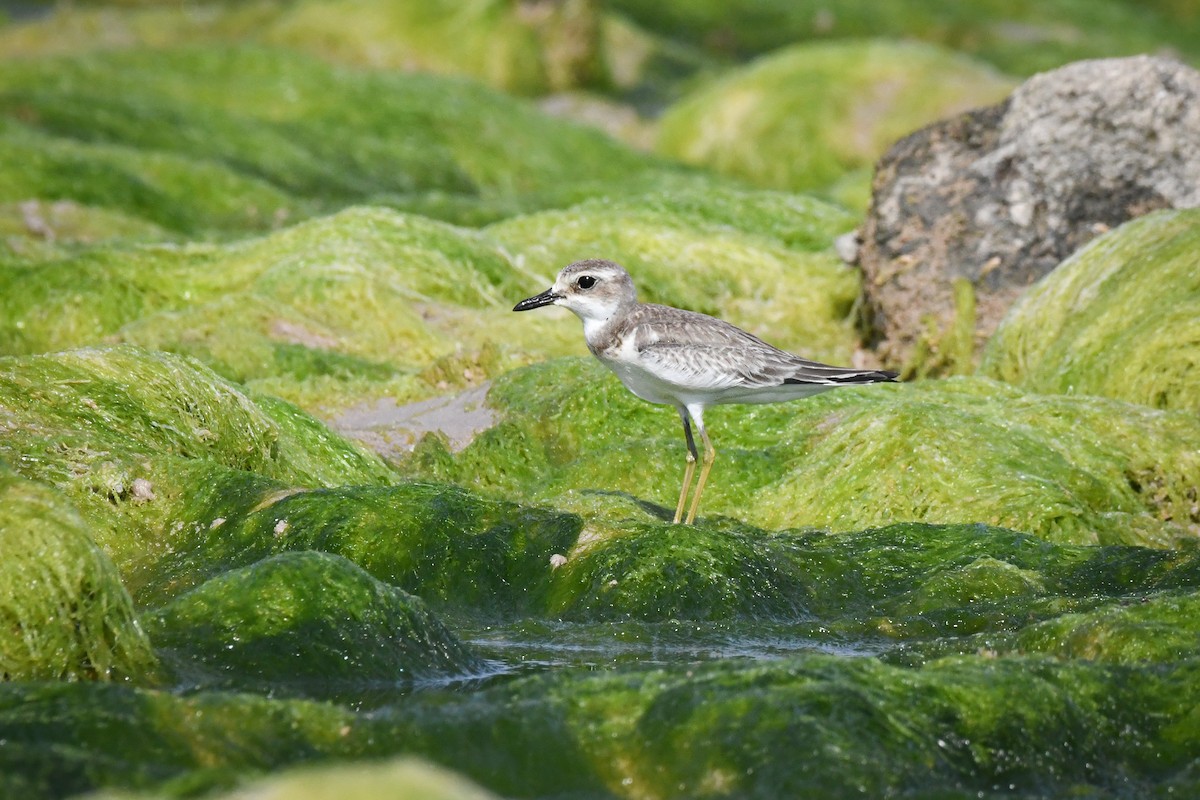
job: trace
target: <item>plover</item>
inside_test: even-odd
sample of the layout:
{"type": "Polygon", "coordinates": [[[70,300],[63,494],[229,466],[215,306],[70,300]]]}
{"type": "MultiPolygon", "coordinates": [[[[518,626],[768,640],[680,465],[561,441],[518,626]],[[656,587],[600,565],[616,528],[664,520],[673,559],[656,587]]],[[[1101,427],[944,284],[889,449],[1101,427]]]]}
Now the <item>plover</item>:
{"type": "Polygon", "coordinates": [[[694,422],[705,448],[699,477],[685,523],[693,524],[715,455],[703,421],[703,412],[709,405],[734,403],[751,404],[795,400],[842,386],[895,381],[895,372],[836,367],[805,359],[777,348],[724,321],[707,315],[667,306],[638,302],[635,286],[625,269],[610,260],[591,259],[572,263],[560,271],[551,289],[517,303],[513,311],[525,311],[549,305],[567,307],[582,320],[587,345],[592,354],[617,375],[628,390],[645,401],[676,407],[682,422],[688,451],[683,482],[673,521],[681,521],[699,456],[691,428],[694,422]]]}

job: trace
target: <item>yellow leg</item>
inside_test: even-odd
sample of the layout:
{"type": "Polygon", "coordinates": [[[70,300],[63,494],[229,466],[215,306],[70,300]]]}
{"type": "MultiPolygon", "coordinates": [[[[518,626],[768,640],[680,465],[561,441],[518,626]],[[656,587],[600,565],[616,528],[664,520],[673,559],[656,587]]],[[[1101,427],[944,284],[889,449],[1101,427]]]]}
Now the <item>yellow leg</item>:
{"type": "Polygon", "coordinates": [[[696,419],[705,448],[702,466],[695,494],[685,524],[693,524],[712,464],[715,459],[715,451],[701,421],[696,419]]]}
{"type": "Polygon", "coordinates": [[[673,520],[673,524],[677,524],[681,521],[683,512],[691,483],[695,472],[696,460],[694,456],[689,452],[687,456],[687,462],[681,490],[673,520]]]}
{"type": "Polygon", "coordinates": [[[688,410],[684,407],[679,407],[678,411],[683,425],[688,452],[685,473],[677,506],[673,520],[673,524],[678,524],[681,520],[694,473],[698,455],[691,429],[688,410]]]}

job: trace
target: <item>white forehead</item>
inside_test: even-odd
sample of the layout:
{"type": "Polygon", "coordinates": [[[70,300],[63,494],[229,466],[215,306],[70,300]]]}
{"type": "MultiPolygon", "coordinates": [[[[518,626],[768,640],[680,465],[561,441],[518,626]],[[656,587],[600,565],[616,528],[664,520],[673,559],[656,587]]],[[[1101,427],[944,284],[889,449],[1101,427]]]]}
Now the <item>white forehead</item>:
{"type": "Polygon", "coordinates": [[[590,275],[599,279],[623,276],[627,274],[623,268],[614,262],[597,259],[592,259],[573,263],[562,269],[558,276],[558,280],[565,284],[571,283],[581,275],[590,275]]]}

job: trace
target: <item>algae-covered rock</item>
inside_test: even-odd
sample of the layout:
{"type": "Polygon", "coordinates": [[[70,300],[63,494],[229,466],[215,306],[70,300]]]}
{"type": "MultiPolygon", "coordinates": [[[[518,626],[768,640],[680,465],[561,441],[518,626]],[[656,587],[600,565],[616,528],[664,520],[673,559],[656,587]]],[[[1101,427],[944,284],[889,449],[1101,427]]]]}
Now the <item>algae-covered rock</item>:
{"type": "Polygon", "coordinates": [[[399,686],[478,671],[482,664],[415,596],[378,581],[344,558],[313,552],[293,552],[274,557],[223,574],[182,595],[152,615],[146,623],[157,648],[169,650],[174,658],[215,673],[215,681],[227,685],[306,692],[327,690],[333,686],[399,686]]]}
{"type": "Polygon", "coordinates": [[[600,2],[580,0],[535,8],[494,0],[377,3],[361,0],[312,0],[287,7],[263,33],[263,41],[295,47],[341,62],[379,68],[402,69],[473,76],[498,89],[525,94],[587,86],[604,87],[609,81],[602,49],[600,2]]]}
{"type": "MultiPolygon", "coordinates": [[[[981,646],[961,637],[981,631],[986,638],[1047,619],[1062,632],[1088,623],[1070,617],[1124,604],[1143,605],[1148,598],[1173,597],[1183,605],[1200,584],[1200,549],[1165,550],[1123,546],[1101,547],[1051,544],[1031,535],[980,525],[896,524],[866,531],[845,533],[797,530],[768,531],[737,523],[684,527],[635,519],[591,523],[554,573],[546,611],[563,619],[584,622],[622,619],[651,621],[752,619],[786,621],[819,643],[821,639],[918,641],[939,636],[953,652],[973,652],[981,646]]],[[[1194,626],[1189,622],[1158,643],[1159,631],[1174,625],[1182,612],[1168,604],[1145,607],[1142,627],[1133,626],[1111,653],[1135,659],[1145,652],[1168,653],[1194,626]]]]}
{"type": "Polygon", "coordinates": [[[870,338],[885,361],[904,364],[903,373],[927,374],[971,370],[977,345],[986,342],[1017,298],[1080,248],[1108,230],[1158,209],[1200,207],[1200,90],[1200,72],[1170,58],[1143,56],[1080,62],[1028,79],[1002,103],[937,122],[895,143],[877,163],[871,208],[856,238],[861,245],[852,256],[862,271],[870,338]]]}
{"type": "Polygon", "coordinates": [[[187,697],[102,686],[0,686],[0,719],[6,732],[0,760],[7,781],[21,780],[32,797],[59,796],[101,786],[210,790],[258,771],[308,761],[416,753],[462,773],[504,796],[741,797],[898,795],[913,790],[992,797],[1034,797],[1121,787],[1133,797],[1184,778],[1200,744],[1193,714],[1200,690],[1195,660],[1155,667],[1056,662],[1046,658],[959,657],[908,669],[870,659],[812,655],[755,662],[740,660],[616,671],[572,670],[523,678],[464,695],[417,695],[405,707],[363,715],[325,704],[203,692],[187,697]]]}
{"type": "MultiPolygon", "coordinates": [[[[643,301],[665,303],[721,316],[738,324],[754,326],[755,333],[781,346],[803,348],[813,357],[848,360],[854,345],[849,312],[858,294],[858,278],[831,253],[833,239],[853,226],[853,218],[844,211],[811,198],[775,192],[738,190],[712,186],[587,201],[571,208],[514,218],[488,227],[488,234],[518,254],[523,271],[542,276],[541,285],[525,280],[526,293],[544,288],[563,265],[588,257],[603,257],[619,262],[631,272],[643,301]]],[[[572,352],[584,352],[577,327],[571,331],[576,345],[572,352]]],[[[561,328],[573,329],[574,319],[556,324],[561,328]]]]}
{"type": "Polygon", "coordinates": [[[266,237],[232,244],[187,247],[99,247],[52,263],[18,264],[0,270],[0,351],[30,353],[116,340],[196,356],[228,378],[319,411],[387,395],[402,399],[436,391],[437,373],[420,374],[440,360],[462,356],[468,363],[484,361],[476,381],[501,366],[499,348],[485,330],[469,336],[451,335],[454,309],[469,309],[498,317],[525,288],[498,245],[472,231],[381,208],[360,208],[305,223],[266,237]]]}
{"type": "Polygon", "coordinates": [[[68,199],[141,217],[173,231],[199,235],[269,228],[316,211],[332,211],[357,202],[382,202],[440,217],[473,222],[568,202],[635,180],[669,180],[678,170],[621,146],[598,132],[549,117],[502,94],[459,80],[419,74],[369,73],[336,68],[293,52],[249,47],[212,46],[170,50],[152,49],[8,62],[0,78],[0,138],[19,179],[0,192],[0,202],[68,199]]]}
{"type": "MultiPolygon", "coordinates": [[[[982,522],[1025,531],[1062,543],[1136,543],[1162,546],[1197,535],[1194,488],[1200,480],[1200,422],[1193,416],[1099,398],[1031,395],[1000,383],[978,379],[957,380],[839,390],[791,404],[712,408],[706,420],[718,454],[705,497],[707,511],[770,528],[809,526],[848,531],[899,521],[982,522]]],[[[513,372],[497,381],[489,397],[498,414],[498,424],[456,455],[430,440],[417,449],[407,468],[417,474],[560,504],[570,500],[572,510],[585,517],[606,515],[604,503],[589,501],[583,492],[622,492],[653,505],[669,517],[683,472],[685,448],[675,412],[637,400],[600,366],[585,360],[561,360],[513,372]]]]}
{"type": "Polygon", "coordinates": [[[932,42],[973,54],[1014,74],[1030,74],[1079,59],[1136,54],[1159,50],[1165,42],[1194,62],[1200,55],[1197,45],[1200,20],[1191,4],[1180,2],[1154,2],[1135,6],[1118,0],[1098,0],[1083,6],[1071,0],[1055,0],[1019,7],[997,0],[964,4],[949,0],[904,0],[889,3],[867,2],[839,3],[835,8],[820,0],[758,0],[752,3],[729,3],[718,0],[670,0],[648,4],[639,0],[611,0],[611,6],[646,28],[664,35],[692,41],[716,52],[751,56],[805,40],[881,36],[932,42]]]}
{"type": "Polygon", "coordinates": [[[1070,258],[1021,296],[987,346],[980,372],[1034,391],[1101,395],[1157,407],[1200,412],[1200,210],[1162,211],[1130,222],[1096,240],[1070,258]]]}
{"type": "Polygon", "coordinates": [[[692,187],[581,204],[566,210],[525,216],[480,232],[385,208],[357,207],[240,243],[163,247],[98,246],[46,261],[19,261],[0,267],[0,352],[27,353],[118,341],[195,356],[225,377],[331,418],[348,409],[381,401],[411,402],[479,383],[528,360],[584,351],[577,327],[549,317],[511,314],[513,302],[541,288],[561,266],[579,257],[599,253],[625,260],[647,296],[756,324],[756,331],[785,345],[801,346],[814,357],[849,359],[853,343],[849,312],[857,293],[857,278],[828,251],[833,238],[853,225],[848,214],[818,201],[772,192],[749,192],[698,180],[692,187]]]}
{"type": "Polygon", "coordinates": [[[135,595],[140,591],[136,574],[155,565],[238,509],[245,513],[282,487],[388,483],[393,474],[386,466],[294,407],[274,399],[260,404],[191,359],[127,347],[70,350],[52,355],[0,358],[0,456],[21,474],[62,488],[94,527],[95,540],[117,563],[135,595]]]}
{"type": "Polygon", "coordinates": [[[88,526],[68,501],[55,490],[12,473],[0,461],[0,681],[148,680],[153,676],[157,662],[114,565],[90,538],[88,526]]]}
{"type": "Polygon", "coordinates": [[[116,8],[61,7],[40,19],[0,28],[0,52],[25,57],[141,46],[163,46],[199,42],[255,42],[289,47],[333,62],[365,68],[416,71],[471,76],[495,88],[525,94],[584,86],[605,87],[609,82],[599,4],[586,0],[533,9],[495,0],[471,0],[467,2],[365,2],[361,0],[308,0],[298,3],[260,1],[246,4],[208,3],[202,13],[180,6],[118,3],[116,8]]]}
{"type": "Polygon", "coordinates": [[[928,46],[877,41],[801,45],[778,52],[730,73],[679,101],[666,112],[660,124],[658,149],[665,154],[770,188],[810,191],[828,188],[848,172],[870,165],[894,140],[938,118],[998,101],[1012,89],[1012,82],[985,66],[950,51],[928,46]]]}
{"type": "Polygon", "coordinates": [[[457,767],[496,791],[541,796],[610,793],[619,797],[812,797],[900,796],[912,792],[935,796],[1032,797],[1094,791],[1118,784],[1135,794],[1185,771],[1200,745],[1192,711],[1198,689],[1195,661],[1160,669],[1057,663],[1044,659],[962,658],[935,662],[919,669],[889,667],[871,659],[811,656],[752,663],[735,660],[662,669],[536,677],[459,700],[458,707],[397,717],[422,752],[457,767]],[[469,766],[457,754],[470,752],[469,766]]]}
{"type": "Polygon", "coordinates": [[[542,607],[552,569],[551,556],[570,550],[580,530],[577,516],[491,500],[449,485],[407,482],[387,487],[351,487],[279,494],[244,516],[230,516],[219,539],[213,538],[196,549],[196,558],[216,563],[235,558],[245,559],[256,548],[263,553],[296,550],[317,550],[344,555],[376,578],[428,600],[492,615],[542,607]]]}
{"type": "Polygon", "coordinates": [[[203,692],[184,697],[169,693],[95,684],[0,684],[0,725],[5,729],[5,744],[0,749],[0,774],[9,786],[19,786],[25,798],[63,798],[102,787],[129,789],[163,787],[170,794],[228,788],[239,778],[299,762],[363,753],[366,743],[359,737],[354,713],[332,705],[303,700],[278,700],[246,694],[203,692]]]}
{"type": "MultiPolygon", "coordinates": [[[[416,800],[490,800],[497,797],[476,784],[447,769],[420,758],[400,757],[382,762],[368,761],[327,766],[301,766],[283,770],[273,776],[250,782],[240,788],[208,795],[213,800],[376,800],[383,797],[401,797],[416,800]]],[[[89,800],[151,800],[171,797],[166,793],[102,791],[88,795],[89,800]]]]}

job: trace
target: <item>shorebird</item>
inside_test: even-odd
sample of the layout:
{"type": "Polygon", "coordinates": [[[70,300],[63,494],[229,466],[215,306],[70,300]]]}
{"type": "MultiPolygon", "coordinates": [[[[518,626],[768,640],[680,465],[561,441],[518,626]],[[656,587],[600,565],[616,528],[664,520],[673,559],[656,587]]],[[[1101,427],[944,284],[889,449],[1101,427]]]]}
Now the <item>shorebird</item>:
{"type": "Polygon", "coordinates": [[[604,259],[587,259],[563,267],[551,288],[517,303],[513,311],[527,311],[552,304],[568,308],[582,320],[587,347],[596,358],[615,373],[629,391],[646,402],[675,406],[681,418],[688,451],[683,482],[673,520],[678,525],[683,515],[699,456],[691,428],[694,422],[704,445],[702,467],[685,523],[693,524],[715,455],[702,416],[709,405],[769,403],[799,399],[842,386],[895,381],[895,372],[836,367],[809,360],[779,349],[722,320],[700,313],[656,304],[640,303],[631,277],[622,266],[604,259]]]}

